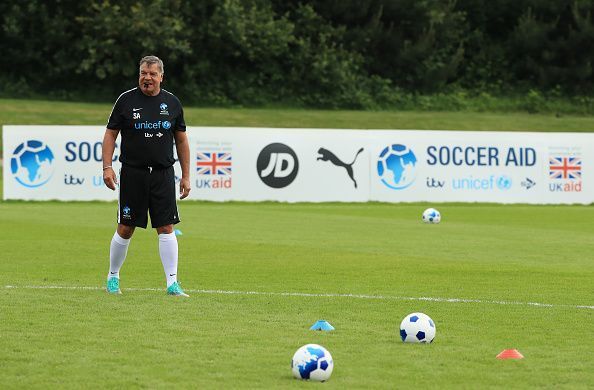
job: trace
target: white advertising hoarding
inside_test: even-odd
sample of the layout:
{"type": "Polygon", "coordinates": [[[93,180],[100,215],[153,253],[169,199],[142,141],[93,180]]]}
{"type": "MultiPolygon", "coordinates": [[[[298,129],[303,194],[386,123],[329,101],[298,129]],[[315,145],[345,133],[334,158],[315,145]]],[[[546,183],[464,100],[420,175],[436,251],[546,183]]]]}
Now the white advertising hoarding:
{"type": "MultiPolygon", "coordinates": [[[[376,139],[370,147],[373,162],[383,162],[382,152],[391,144],[401,145],[391,149],[402,149],[404,165],[402,176],[397,184],[398,174],[391,176],[393,170],[387,169],[387,175],[378,180],[371,180],[371,192],[370,199],[389,202],[400,201],[486,202],[509,203],[591,203],[594,199],[592,175],[587,175],[591,168],[591,161],[586,156],[594,156],[594,134],[482,132],[438,131],[407,131],[401,132],[375,131],[376,139]],[[406,160],[416,159],[416,164],[406,164],[406,160]]],[[[369,174],[380,176],[380,167],[369,174]]]]}
{"type": "Polygon", "coordinates": [[[364,202],[369,200],[369,154],[363,151],[357,155],[357,151],[365,144],[364,134],[359,131],[336,130],[218,128],[196,128],[190,136],[197,156],[195,176],[192,181],[195,185],[194,191],[197,198],[212,200],[287,201],[291,202],[302,201],[322,202],[327,201],[353,201],[364,202]],[[209,163],[213,158],[213,154],[227,153],[232,165],[232,173],[225,177],[233,183],[227,188],[213,188],[212,167],[209,163]],[[325,158],[331,159],[339,163],[344,161],[350,164],[355,161],[352,168],[336,166],[325,158]],[[347,169],[352,169],[352,178],[347,174],[347,169]]]}
{"type": "MultiPolygon", "coordinates": [[[[191,199],[222,201],[234,200],[249,201],[363,202],[368,201],[401,202],[425,201],[438,202],[468,202],[586,204],[594,202],[594,186],[590,156],[594,156],[594,133],[544,133],[390,130],[276,129],[258,128],[187,127],[191,150],[191,199]]],[[[101,143],[105,127],[99,126],[4,126],[4,199],[59,200],[115,200],[118,194],[103,186],[101,167],[101,143]]],[[[115,159],[120,154],[116,146],[115,159]]],[[[176,175],[181,171],[176,163],[176,175]]],[[[119,165],[114,161],[116,172],[119,165]]]]}
{"type": "MultiPolygon", "coordinates": [[[[118,195],[103,185],[102,174],[102,141],[105,128],[94,126],[3,126],[3,161],[4,199],[45,200],[116,200],[118,195]]],[[[119,142],[114,155],[117,161],[119,142]]],[[[119,169],[119,163],[114,161],[114,168],[119,169]]]]}

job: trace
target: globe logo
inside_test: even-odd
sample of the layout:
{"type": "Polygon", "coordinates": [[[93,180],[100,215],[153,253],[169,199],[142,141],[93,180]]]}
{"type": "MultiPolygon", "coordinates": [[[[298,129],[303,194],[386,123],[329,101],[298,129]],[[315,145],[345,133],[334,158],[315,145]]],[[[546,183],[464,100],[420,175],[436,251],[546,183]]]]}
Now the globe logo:
{"type": "Polygon", "coordinates": [[[168,129],[171,127],[171,123],[168,121],[164,121],[163,124],[163,128],[167,130],[168,129]]]}
{"type": "Polygon", "coordinates": [[[19,145],[14,151],[10,160],[10,169],[15,179],[23,186],[32,188],[41,186],[48,182],[52,176],[53,172],[53,165],[54,155],[51,150],[44,142],[36,140],[29,140],[19,145]]]}
{"type": "Polygon", "coordinates": [[[161,103],[160,106],[160,110],[162,111],[166,111],[168,107],[169,106],[165,103],[161,103]]]}
{"type": "Polygon", "coordinates": [[[394,144],[384,148],[378,157],[377,166],[377,172],[380,179],[383,184],[392,189],[399,190],[409,187],[415,181],[417,159],[413,151],[406,146],[401,144],[394,144]]]}
{"type": "Polygon", "coordinates": [[[510,177],[503,175],[497,179],[497,187],[501,190],[507,190],[511,188],[512,184],[512,180],[510,177]]]}

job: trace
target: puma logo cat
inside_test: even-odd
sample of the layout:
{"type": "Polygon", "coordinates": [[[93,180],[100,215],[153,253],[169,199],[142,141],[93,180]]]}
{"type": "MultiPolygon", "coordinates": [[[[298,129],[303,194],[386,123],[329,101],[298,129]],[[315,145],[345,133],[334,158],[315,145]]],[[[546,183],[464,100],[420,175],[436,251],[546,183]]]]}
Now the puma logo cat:
{"type": "Polygon", "coordinates": [[[321,155],[317,159],[317,161],[330,161],[334,166],[344,167],[354,184],[355,188],[357,188],[357,183],[354,177],[353,169],[352,167],[356,160],[358,156],[365,148],[360,148],[356,154],[354,158],[352,163],[348,164],[341,161],[334,153],[322,147],[317,152],[321,155]]]}

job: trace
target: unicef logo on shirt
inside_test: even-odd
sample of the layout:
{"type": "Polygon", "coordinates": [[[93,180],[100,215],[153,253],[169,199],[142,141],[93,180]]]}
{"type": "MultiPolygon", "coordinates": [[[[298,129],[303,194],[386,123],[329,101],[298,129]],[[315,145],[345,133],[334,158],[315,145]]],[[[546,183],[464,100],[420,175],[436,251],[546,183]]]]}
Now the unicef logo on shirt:
{"type": "Polygon", "coordinates": [[[54,155],[51,150],[44,142],[36,140],[29,140],[19,145],[14,151],[10,160],[10,166],[11,172],[16,180],[23,186],[32,188],[41,186],[48,182],[53,174],[53,168],[54,155]]]}
{"type": "Polygon", "coordinates": [[[377,166],[377,172],[380,179],[383,184],[392,189],[399,190],[407,188],[413,183],[415,179],[417,159],[414,153],[407,146],[399,144],[394,144],[384,148],[378,157],[377,166]]]}
{"type": "Polygon", "coordinates": [[[167,121],[163,121],[163,128],[166,129],[166,130],[171,128],[171,122],[167,121]]]}

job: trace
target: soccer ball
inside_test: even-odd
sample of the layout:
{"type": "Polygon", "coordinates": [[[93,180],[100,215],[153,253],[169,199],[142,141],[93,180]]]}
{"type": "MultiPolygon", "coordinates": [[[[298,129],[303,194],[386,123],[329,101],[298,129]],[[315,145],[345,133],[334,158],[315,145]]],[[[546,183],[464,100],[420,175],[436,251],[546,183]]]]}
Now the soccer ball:
{"type": "Polygon", "coordinates": [[[439,211],[433,208],[427,208],[423,213],[422,218],[423,222],[428,223],[436,224],[440,222],[441,218],[441,215],[439,211]]]}
{"type": "Polygon", "coordinates": [[[412,343],[432,343],[436,334],[436,328],[432,319],[424,313],[411,313],[402,320],[400,327],[400,335],[403,342],[412,343]]]}
{"type": "Polygon", "coordinates": [[[298,349],[295,353],[292,359],[291,365],[293,376],[298,379],[310,380],[323,382],[329,379],[333,370],[333,360],[328,350],[321,346],[316,344],[307,344],[298,349]]]}

